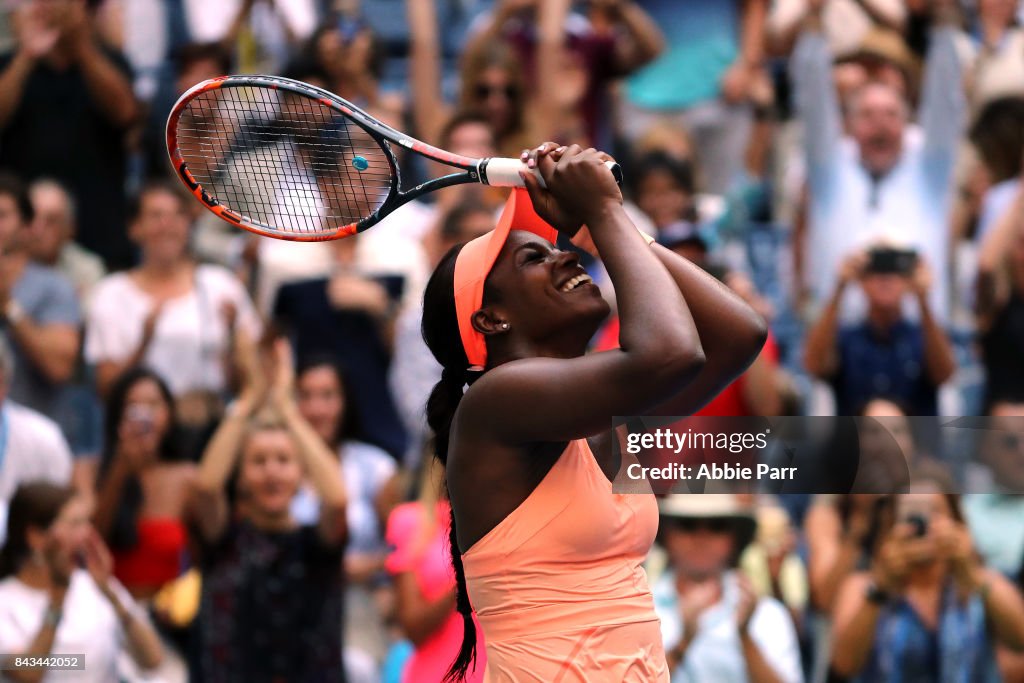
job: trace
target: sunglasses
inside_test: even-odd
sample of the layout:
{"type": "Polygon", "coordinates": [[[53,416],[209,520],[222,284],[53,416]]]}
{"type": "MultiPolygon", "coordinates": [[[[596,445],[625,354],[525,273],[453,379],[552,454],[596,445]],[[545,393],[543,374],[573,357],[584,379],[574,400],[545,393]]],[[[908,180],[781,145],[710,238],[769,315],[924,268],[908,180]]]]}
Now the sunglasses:
{"type": "Polygon", "coordinates": [[[507,99],[514,99],[518,96],[519,92],[517,87],[513,85],[493,85],[485,83],[480,83],[475,86],[474,93],[477,99],[484,100],[488,98],[493,94],[498,94],[503,96],[507,99]]]}
{"type": "Polygon", "coordinates": [[[716,517],[710,518],[666,518],[666,526],[681,532],[688,533],[696,533],[702,530],[715,534],[722,534],[731,533],[734,527],[731,519],[716,517]]]}

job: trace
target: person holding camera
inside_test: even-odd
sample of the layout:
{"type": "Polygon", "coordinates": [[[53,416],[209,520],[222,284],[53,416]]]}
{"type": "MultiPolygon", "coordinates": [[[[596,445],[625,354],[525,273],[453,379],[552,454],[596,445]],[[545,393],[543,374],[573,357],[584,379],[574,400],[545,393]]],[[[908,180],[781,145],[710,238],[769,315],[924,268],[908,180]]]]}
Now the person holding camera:
{"type": "Polygon", "coordinates": [[[114,550],[115,574],[136,599],[146,600],[181,573],[186,552],[187,532],[183,521],[188,495],[196,470],[189,453],[181,447],[173,397],[164,380],[154,371],[138,367],[127,370],[115,381],[107,401],[104,435],[105,448],[99,467],[95,526],[114,550]]]}
{"type": "Polygon", "coordinates": [[[943,468],[919,468],[913,477],[909,493],[887,498],[884,505],[876,506],[872,524],[875,530],[870,569],[849,575],[839,589],[834,611],[834,636],[831,660],[833,672],[852,680],[876,683],[908,681],[989,683],[1000,680],[994,649],[998,644],[1016,651],[1024,650],[1024,600],[1009,580],[984,566],[977,555],[950,477],[943,468]]]}
{"type": "Polygon", "coordinates": [[[956,362],[951,342],[937,321],[929,300],[933,280],[928,264],[915,252],[876,245],[866,251],[857,251],[845,257],[832,295],[823,313],[809,331],[806,342],[804,363],[808,372],[829,383],[834,391],[836,415],[856,415],[869,398],[885,396],[907,406],[911,415],[937,415],[937,388],[954,374],[956,362]],[[856,281],[867,300],[867,313],[861,321],[840,327],[840,310],[846,290],[856,281]],[[916,301],[920,312],[916,322],[905,315],[903,304],[908,294],[916,301]]]}

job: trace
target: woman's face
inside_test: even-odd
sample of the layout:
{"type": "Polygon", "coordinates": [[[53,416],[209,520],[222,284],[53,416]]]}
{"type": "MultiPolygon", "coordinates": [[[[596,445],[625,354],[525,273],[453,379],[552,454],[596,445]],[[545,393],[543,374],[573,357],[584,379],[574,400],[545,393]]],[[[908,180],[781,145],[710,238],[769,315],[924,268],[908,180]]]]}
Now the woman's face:
{"type": "Polygon", "coordinates": [[[865,407],[863,420],[858,420],[858,432],[860,443],[860,461],[854,490],[866,492],[883,492],[896,490],[908,480],[910,466],[913,462],[915,451],[913,435],[909,421],[897,405],[883,399],[875,399],[865,407]]]}
{"type": "Polygon", "coordinates": [[[41,553],[55,573],[68,578],[71,573],[78,565],[78,557],[87,540],[90,528],[89,509],[87,502],[81,496],[75,496],[65,504],[51,526],[38,538],[32,543],[34,551],[41,553]]]}
{"type": "Polygon", "coordinates": [[[578,346],[581,353],[610,310],[596,285],[588,281],[567,290],[567,285],[578,276],[586,274],[576,254],[558,250],[545,240],[529,232],[513,230],[488,277],[487,288],[495,295],[494,309],[498,309],[515,334],[535,344],[578,346]]]}
{"type": "Polygon", "coordinates": [[[515,121],[515,113],[521,105],[519,99],[522,95],[511,75],[505,68],[498,66],[490,66],[481,71],[475,82],[468,84],[471,89],[470,98],[474,105],[490,121],[492,128],[499,136],[509,133],[515,121]]]}
{"type": "Polygon", "coordinates": [[[159,190],[147,192],[142,198],[139,214],[131,227],[131,237],[141,247],[144,263],[169,263],[181,259],[186,253],[189,235],[189,222],[183,198],[166,191],[159,190]]]}
{"type": "Polygon", "coordinates": [[[303,472],[296,446],[289,434],[282,429],[262,429],[251,434],[244,444],[239,473],[239,486],[251,508],[267,516],[278,517],[286,514],[303,478],[303,472]]]}
{"type": "Polygon", "coordinates": [[[159,438],[163,438],[167,433],[170,425],[171,411],[157,382],[151,378],[142,378],[134,383],[125,394],[124,411],[122,415],[122,422],[131,424],[132,428],[141,433],[155,433],[159,438]]]}
{"type": "Polygon", "coordinates": [[[307,420],[324,442],[332,446],[337,446],[336,441],[345,413],[345,398],[336,372],[327,365],[311,367],[297,379],[297,397],[299,409],[303,417],[307,420]]]}
{"type": "Polygon", "coordinates": [[[670,173],[662,170],[653,170],[645,175],[640,181],[637,188],[636,199],[637,205],[651,220],[659,229],[676,222],[682,220],[688,215],[692,202],[691,195],[678,185],[670,173]]]}

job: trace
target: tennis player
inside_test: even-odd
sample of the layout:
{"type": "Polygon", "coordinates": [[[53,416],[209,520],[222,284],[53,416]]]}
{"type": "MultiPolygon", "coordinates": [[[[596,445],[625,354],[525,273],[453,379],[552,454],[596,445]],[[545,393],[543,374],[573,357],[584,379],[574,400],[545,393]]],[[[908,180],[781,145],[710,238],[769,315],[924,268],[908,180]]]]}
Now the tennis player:
{"type": "Polygon", "coordinates": [[[523,157],[540,171],[547,189],[524,173],[527,191],[514,191],[495,230],[449,252],[435,270],[425,291],[423,329],[425,341],[445,370],[427,405],[428,421],[435,432],[437,457],[445,464],[452,507],[451,546],[457,582],[457,607],[464,619],[464,642],[446,680],[459,680],[475,666],[474,610],[481,625],[487,652],[486,680],[493,682],[669,681],[669,676],[651,593],[641,566],[658,530],[658,509],[653,495],[614,495],[611,483],[620,465],[612,447],[612,415],[689,415],[713,397],[755,358],[767,335],[764,321],[729,290],[689,262],[645,238],[625,216],[620,191],[600,152],[546,143],[523,157]],[[586,346],[610,310],[574,254],[554,248],[557,232],[572,234],[585,224],[614,284],[621,321],[621,349],[586,355],[586,346]]]}

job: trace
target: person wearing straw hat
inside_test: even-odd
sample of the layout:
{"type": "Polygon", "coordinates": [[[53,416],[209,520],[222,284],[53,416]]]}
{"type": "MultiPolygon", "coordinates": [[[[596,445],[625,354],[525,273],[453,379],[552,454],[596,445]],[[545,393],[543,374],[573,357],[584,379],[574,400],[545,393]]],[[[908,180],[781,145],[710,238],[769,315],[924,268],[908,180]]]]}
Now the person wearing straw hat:
{"type": "Polygon", "coordinates": [[[737,683],[800,683],[803,679],[799,648],[793,623],[785,607],[774,598],[758,597],[748,578],[734,569],[743,550],[754,538],[756,527],[754,508],[737,495],[726,493],[674,494],[659,500],[661,542],[667,551],[669,567],[654,584],[653,593],[673,683],[710,683],[718,681],[737,683]]]}

